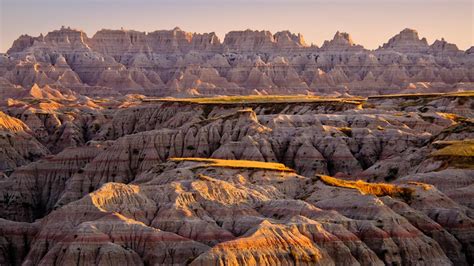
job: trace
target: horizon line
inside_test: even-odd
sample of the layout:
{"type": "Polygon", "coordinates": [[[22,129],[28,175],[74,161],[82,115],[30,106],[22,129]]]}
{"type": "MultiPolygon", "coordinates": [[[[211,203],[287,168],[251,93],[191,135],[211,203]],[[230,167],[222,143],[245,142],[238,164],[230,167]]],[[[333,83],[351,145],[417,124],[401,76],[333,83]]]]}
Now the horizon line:
{"type": "MultiPolygon", "coordinates": [[[[299,32],[293,32],[288,29],[284,29],[273,32],[271,30],[261,29],[253,29],[249,28],[245,29],[236,29],[225,32],[223,36],[214,31],[200,32],[183,30],[181,26],[176,26],[171,29],[157,29],[150,31],[142,31],[134,29],[130,29],[125,27],[120,27],[120,29],[106,28],[97,29],[93,34],[89,36],[88,32],[78,27],[61,25],[59,28],[51,30],[46,33],[41,32],[39,35],[35,36],[25,33],[18,35],[18,36],[5,51],[1,51],[2,54],[7,54],[8,50],[12,47],[14,42],[22,36],[38,37],[47,35],[52,32],[66,29],[84,32],[87,38],[92,39],[98,32],[107,30],[114,31],[125,31],[123,32],[132,31],[139,32],[147,35],[154,32],[161,31],[168,31],[179,30],[186,33],[199,34],[215,34],[222,45],[228,33],[233,32],[243,32],[247,31],[258,32],[269,32],[273,36],[280,32],[288,32],[295,35],[301,35],[306,45],[301,48],[309,48],[314,47],[321,48],[327,40],[328,41],[333,40],[338,33],[349,34],[349,36],[353,41],[352,34],[343,30],[336,30],[332,38],[323,40],[321,45],[316,44],[313,42],[307,43],[303,33],[299,32]]],[[[375,51],[379,49],[391,39],[405,30],[410,30],[415,31],[418,35],[419,40],[425,39],[429,47],[437,41],[446,41],[447,43],[454,44],[461,51],[466,51],[474,47],[474,43],[465,49],[459,47],[458,44],[450,42],[443,37],[437,38],[431,42],[426,37],[420,36],[418,30],[412,27],[404,27],[404,28],[393,35],[393,36],[379,44],[377,48],[367,48],[362,44],[353,40],[354,46],[361,46],[366,50],[371,51],[375,51]]]]}

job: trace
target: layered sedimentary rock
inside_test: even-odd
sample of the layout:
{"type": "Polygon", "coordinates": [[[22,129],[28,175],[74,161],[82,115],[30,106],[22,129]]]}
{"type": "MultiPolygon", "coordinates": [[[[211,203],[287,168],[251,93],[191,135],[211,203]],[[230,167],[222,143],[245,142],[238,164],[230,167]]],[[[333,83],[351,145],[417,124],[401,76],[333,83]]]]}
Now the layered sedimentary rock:
{"type": "Polygon", "coordinates": [[[333,39],[329,41],[325,41],[320,50],[327,51],[340,52],[344,52],[348,50],[363,50],[363,47],[354,43],[350,35],[347,33],[341,32],[337,31],[333,39]]]}
{"type": "Polygon", "coordinates": [[[320,47],[306,44],[301,34],[250,30],[229,32],[221,42],[215,33],[189,33],[178,28],[148,32],[104,29],[89,37],[82,31],[64,27],[37,37],[22,35],[0,59],[0,265],[103,264],[160,265],[267,265],[288,264],[313,265],[470,265],[474,263],[473,230],[474,100],[471,91],[474,87],[474,48],[464,51],[443,38],[430,44],[413,29],[405,29],[374,51],[357,44],[348,33],[338,32],[320,47]],[[255,96],[207,98],[195,97],[206,95],[249,95],[255,96]],[[185,99],[148,97],[144,96],[179,96],[185,99]],[[289,96],[274,96],[270,94],[293,94],[289,96]]]}
{"type": "Polygon", "coordinates": [[[398,52],[407,53],[412,53],[423,52],[427,50],[429,46],[426,38],[420,39],[416,30],[406,28],[398,34],[393,37],[386,43],[381,48],[388,49],[392,49],[398,52]]]}
{"type": "Polygon", "coordinates": [[[338,95],[352,94],[357,95],[427,92],[440,92],[473,90],[474,64],[472,52],[459,50],[457,46],[443,39],[434,41],[431,45],[414,30],[404,29],[377,50],[368,50],[356,44],[348,33],[337,32],[332,40],[324,42],[321,47],[307,45],[302,35],[284,31],[273,34],[268,31],[254,31],[250,30],[229,32],[221,42],[215,33],[190,33],[177,28],[170,30],[160,30],[148,33],[131,30],[100,30],[90,38],[83,31],[64,28],[36,37],[22,35],[0,59],[0,77],[4,81],[28,90],[34,85],[59,87],[60,91],[69,90],[85,95],[110,95],[133,93],[162,96],[211,95],[281,94],[308,93],[338,95]]]}
{"type": "MultiPolygon", "coordinates": [[[[0,102],[0,133],[5,135],[0,162],[7,161],[6,167],[0,170],[0,265],[98,264],[251,265],[299,264],[304,265],[472,265],[474,258],[473,186],[474,142],[474,98],[470,92],[390,95],[367,97],[321,97],[308,95],[274,96],[268,95],[185,98],[151,98],[138,94],[108,97],[89,97],[57,85],[34,85],[28,89],[3,80],[4,93],[12,96],[0,102]]],[[[212,91],[211,81],[225,83],[219,75],[227,68],[223,57],[214,55],[212,62],[220,71],[197,66],[180,74],[186,78],[172,77],[175,85],[199,82],[195,78],[210,81],[201,87],[212,91]]],[[[279,84],[286,79],[275,79],[289,63],[284,56],[272,59],[280,68],[270,71],[261,57],[254,69],[254,84],[279,84]]],[[[317,70],[319,80],[329,84],[349,78],[340,67],[327,71],[317,70]]],[[[165,85],[167,79],[150,75],[146,79],[165,85]]],[[[402,74],[395,66],[386,77],[394,79],[402,74]]],[[[286,78],[298,85],[294,72],[286,78]]],[[[81,42],[81,33],[68,41],[81,42]]],[[[232,72],[233,79],[239,80],[240,74],[232,72]]],[[[65,42],[64,38],[57,37],[56,42],[65,42]]],[[[340,34],[347,41],[349,36],[340,34]]]]}
{"type": "Polygon", "coordinates": [[[9,116],[0,111],[0,172],[6,171],[10,172],[17,167],[36,160],[50,153],[49,151],[33,137],[30,128],[20,120],[9,116]]]}
{"type": "MultiPolygon", "coordinates": [[[[276,165],[247,161],[234,168],[232,161],[221,161],[184,159],[157,165],[141,174],[130,184],[108,183],[78,200],[56,209],[29,229],[21,224],[1,220],[6,241],[1,245],[21,246],[21,242],[13,237],[12,228],[23,228],[30,250],[20,256],[25,264],[49,264],[53,262],[88,264],[93,263],[106,263],[151,264],[155,263],[205,265],[297,263],[311,265],[365,264],[380,265],[393,263],[404,264],[449,264],[466,265],[470,261],[473,221],[460,206],[435,188],[427,185],[407,184],[392,187],[383,194],[372,194],[359,189],[328,183],[327,177],[303,177],[276,165]],[[457,214],[455,223],[443,218],[446,207],[457,214]],[[410,193],[402,197],[398,190],[410,193]]],[[[16,264],[10,257],[3,255],[2,260],[9,264],[16,264]]]]}

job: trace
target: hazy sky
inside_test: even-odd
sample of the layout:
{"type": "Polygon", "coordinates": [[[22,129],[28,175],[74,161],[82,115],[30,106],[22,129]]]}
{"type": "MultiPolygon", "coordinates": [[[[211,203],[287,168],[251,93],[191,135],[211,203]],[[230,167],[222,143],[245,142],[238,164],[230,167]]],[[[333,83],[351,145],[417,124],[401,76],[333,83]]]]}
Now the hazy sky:
{"type": "Polygon", "coordinates": [[[184,30],[192,32],[216,32],[222,41],[225,33],[231,30],[243,30],[248,28],[258,30],[266,29],[272,31],[289,30],[295,33],[301,32],[309,45],[313,43],[321,47],[323,40],[331,39],[337,30],[350,33],[354,41],[370,49],[376,48],[398,32],[407,27],[417,29],[421,37],[426,37],[430,43],[442,37],[465,50],[474,44],[474,0],[289,0],[135,0],[0,0],[0,51],[5,52],[19,35],[26,34],[35,36],[59,28],[63,25],[84,30],[89,37],[102,28],[117,29],[121,27],[148,32],[159,29],[171,29],[178,26],[184,30]]]}

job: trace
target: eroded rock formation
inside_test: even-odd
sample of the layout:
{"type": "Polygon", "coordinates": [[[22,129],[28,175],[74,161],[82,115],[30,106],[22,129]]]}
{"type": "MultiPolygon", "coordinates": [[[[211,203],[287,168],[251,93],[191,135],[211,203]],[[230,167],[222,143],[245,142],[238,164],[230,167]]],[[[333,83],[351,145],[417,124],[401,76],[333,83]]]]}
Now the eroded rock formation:
{"type": "MultiPolygon", "coordinates": [[[[5,165],[0,176],[0,265],[101,264],[150,264],[235,265],[239,264],[366,265],[471,265],[474,261],[473,187],[474,183],[472,148],[474,144],[473,98],[471,93],[378,96],[363,98],[324,98],[304,96],[263,96],[175,99],[152,99],[137,95],[109,98],[90,98],[37,84],[28,97],[7,100],[2,107],[0,131],[7,136],[3,144],[5,165]]],[[[12,90],[27,91],[13,85],[12,90]]]]}
{"type": "Polygon", "coordinates": [[[84,95],[108,95],[134,93],[163,96],[206,95],[226,95],[310,93],[336,95],[352,94],[357,95],[389,94],[403,92],[440,92],[472,90],[474,78],[474,62],[471,50],[463,51],[443,39],[434,41],[432,46],[413,29],[405,29],[376,50],[368,50],[354,42],[348,33],[337,32],[332,40],[324,42],[321,47],[307,45],[302,35],[284,31],[273,34],[268,31],[254,31],[250,30],[229,32],[221,43],[215,33],[190,33],[177,28],[170,30],[161,30],[148,33],[130,30],[100,30],[90,38],[83,31],[67,28],[62,28],[37,37],[22,35],[13,44],[6,54],[0,55],[0,77],[5,86],[21,86],[28,91],[33,85],[57,87],[60,92],[72,91],[84,95]]]}

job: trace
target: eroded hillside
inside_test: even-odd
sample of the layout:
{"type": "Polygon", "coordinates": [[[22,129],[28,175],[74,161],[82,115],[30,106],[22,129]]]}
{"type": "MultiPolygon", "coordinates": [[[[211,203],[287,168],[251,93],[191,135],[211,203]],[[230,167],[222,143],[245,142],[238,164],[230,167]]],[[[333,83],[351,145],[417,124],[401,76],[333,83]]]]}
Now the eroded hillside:
{"type": "Polygon", "coordinates": [[[268,31],[230,31],[221,42],[215,33],[190,33],[177,28],[170,30],[160,30],[148,33],[131,30],[100,30],[91,37],[79,30],[64,27],[36,37],[23,35],[16,39],[6,54],[0,54],[0,96],[5,99],[28,95],[39,97],[72,98],[83,95],[96,96],[125,95],[133,92],[150,96],[170,96],[276,94],[360,95],[364,96],[371,95],[401,93],[455,92],[474,89],[474,47],[462,51],[454,44],[442,39],[429,44],[425,38],[420,38],[416,30],[406,28],[375,50],[369,50],[355,43],[349,33],[337,32],[332,40],[326,41],[320,47],[306,44],[302,35],[284,31],[273,34],[268,31]],[[39,93],[36,86],[49,87],[46,93],[39,93]]]}
{"type": "Polygon", "coordinates": [[[129,264],[134,265],[177,264],[210,265],[244,264],[371,265],[471,265],[474,261],[474,223],[473,98],[471,93],[440,93],[359,98],[328,98],[313,96],[260,96],[174,99],[170,98],[146,98],[136,95],[115,98],[41,99],[28,96],[8,101],[2,108],[0,128],[1,157],[0,172],[0,265],[129,264]]]}

